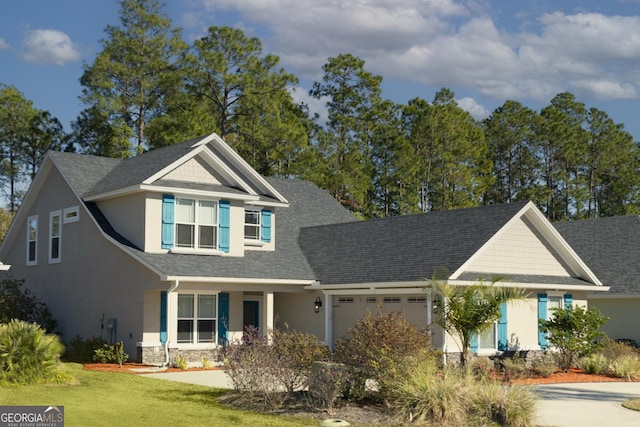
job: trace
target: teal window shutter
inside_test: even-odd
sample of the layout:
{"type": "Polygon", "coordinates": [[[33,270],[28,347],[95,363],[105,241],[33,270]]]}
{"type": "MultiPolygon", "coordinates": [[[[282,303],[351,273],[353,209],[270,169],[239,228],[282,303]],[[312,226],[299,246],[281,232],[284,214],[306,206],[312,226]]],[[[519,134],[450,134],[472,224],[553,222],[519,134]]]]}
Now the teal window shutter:
{"type": "Polygon", "coordinates": [[[478,341],[478,335],[475,331],[471,336],[470,342],[469,344],[471,352],[477,353],[478,351],[479,346],[478,341]]]}
{"type": "Polygon", "coordinates": [[[163,195],[162,200],[162,228],[161,247],[164,249],[169,249],[174,247],[174,219],[175,199],[173,195],[163,195]]]}
{"type": "Polygon", "coordinates": [[[507,304],[508,303],[504,302],[500,304],[501,317],[498,321],[497,328],[498,328],[497,332],[498,336],[498,344],[497,346],[499,351],[508,351],[507,321],[507,304]]]}
{"type": "MultiPolygon", "coordinates": [[[[547,320],[547,306],[548,298],[547,294],[538,294],[538,317],[543,320],[547,320]]],[[[548,346],[548,341],[545,333],[541,330],[538,324],[538,338],[539,344],[542,349],[546,349],[548,346]]]]}
{"type": "Polygon", "coordinates": [[[572,296],[571,294],[565,294],[564,297],[564,303],[565,309],[570,309],[573,307],[573,303],[572,296]]]}
{"type": "Polygon", "coordinates": [[[271,218],[272,212],[264,208],[261,212],[261,241],[267,243],[271,243],[271,218]]]}
{"type": "Polygon", "coordinates": [[[230,201],[221,200],[219,203],[219,250],[223,252],[230,252],[230,201]]]}
{"type": "Polygon", "coordinates": [[[229,293],[218,293],[218,343],[222,345],[228,344],[228,335],[229,313],[229,293]]]}
{"type": "Polygon", "coordinates": [[[167,291],[162,291],[160,295],[160,341],[163,345],[167,340],[167,291]]]}

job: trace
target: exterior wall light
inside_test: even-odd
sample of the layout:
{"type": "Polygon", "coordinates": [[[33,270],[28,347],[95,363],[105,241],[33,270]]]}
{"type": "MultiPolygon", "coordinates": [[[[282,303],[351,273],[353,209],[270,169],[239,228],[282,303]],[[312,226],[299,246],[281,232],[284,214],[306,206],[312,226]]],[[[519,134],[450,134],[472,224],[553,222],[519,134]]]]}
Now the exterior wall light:
{"type": "Polygon", "coordinates": [[[316,297],[316,298],[314,302],[314,312],[317,314],[322,306],[322,302],[320,298],[321,297],[316,297]]]}

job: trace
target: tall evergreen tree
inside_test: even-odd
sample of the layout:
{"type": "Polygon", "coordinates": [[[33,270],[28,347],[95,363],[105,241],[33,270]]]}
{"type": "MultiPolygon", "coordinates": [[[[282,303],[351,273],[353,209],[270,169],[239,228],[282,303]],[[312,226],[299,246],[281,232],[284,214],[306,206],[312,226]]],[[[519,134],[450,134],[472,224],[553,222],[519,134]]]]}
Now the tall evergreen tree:
{"type": "Polygon", "coordinates": [[[371,180],[373,173],[369,141],[372,122],[376,120],[379,106],[382,101],[380,85],[383,77],[368,73],[364,68],[365,61],[350,54],[342,54],[330,59],[323,67],[324,74],[322,82],[315,82],[309,94],[318,99],[327,99],[328,121],[319,133],[317,144],[325,163],[326,171],[320,186],[328,190],[336,200],[355,213],[361,216],[366,216],[368,195],[371,190],[371,180]]]}
{"type": "Polygon", "coordinates": [[[534,111],[515,101],[506,101],[502,106],[498,108],[483,122],[485,135],[489,150],[489,156],[493,166],[494,182],[489,186],[484,203],[508,203],[521,200],[533,200],[538,204],[542,202],[540,195],[544,191],[539,182],[540,172],[543,169],[538,156],[539,148],[536,131],[539,127],[539,115],[534,111]]]}
{"type": "MultiPolygon", "coordinates": [[[[81,81],[83,88],[82,101],[90,107],[83,112],[87,115],[97,115],[96,120],[85,117],[75,123],[77,127],[98,123],[103,124],[106,117],[108,124],[118,128],[125,124],[133,130],[135,142],[132,150],[138,153],[144,150],[146,142],[145,128],[149,121],[161,111],[164,98],[177,89],[180,79],[176,64],[186,47],[180,36],[180,30],[172,28],[170,18],[162,12],[162,5],[156,0],[121,0],[120,5],[120,26],[106,26],[107,39],[102,40],[103,49],[97,56],[93,64],[86,66],[81,81]]],[[[112,132],[113,137],[124,138],[129,136],[119,130],[112,132]]],[[[130,141],[118,140],[111,140],[118,148],[130,141]]],[[[106,149],[105,153],[120,152],[120,149],[106,149]]]]}

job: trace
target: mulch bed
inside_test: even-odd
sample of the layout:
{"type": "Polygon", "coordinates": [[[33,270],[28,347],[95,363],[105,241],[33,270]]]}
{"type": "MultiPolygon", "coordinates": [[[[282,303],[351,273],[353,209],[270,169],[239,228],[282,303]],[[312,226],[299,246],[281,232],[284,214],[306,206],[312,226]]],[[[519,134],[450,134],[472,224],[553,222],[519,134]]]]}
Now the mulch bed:
{"type": "MultiPolygon", "coordinates": [[[[157,366],[142,364],[131,362],[125,362],[121,368],[117,363],[88,363],[84,364],[84,369],[94,371],[139,374],[143,374],[146,372],[139,370],[158,368],[157,366]]],[[[183,369],[172,367],[167,367],[155,372],[174,372],[197,371],[222,369],[218,367],[204,368],[191,368],[183,369]]]]}
{"type": "MultiPolygon", "coordinates": [[[[624,382],[628,380],[607,375],[588,374],[577,368],[575,368],[566,373],[557,372],[546,378],[540,377],[530,377],[518,379],[513,379],[510,383],[514,385],[532,385],[543,384],[566,383],[606,382],[624,382]]],[[[83,365],[85,370],[139,374],[145,374],[139,370],[147,368],[152,369],[154,366],[130,362],[125,362],[121,368],[118,364],[106,363],[88,363],[83,365]]],[[[189,368],[185,370],[179,368],[169,367],[158,372],[173,372],[196,371],[223,369],[219,367],[205,368],[189,368]]]]}

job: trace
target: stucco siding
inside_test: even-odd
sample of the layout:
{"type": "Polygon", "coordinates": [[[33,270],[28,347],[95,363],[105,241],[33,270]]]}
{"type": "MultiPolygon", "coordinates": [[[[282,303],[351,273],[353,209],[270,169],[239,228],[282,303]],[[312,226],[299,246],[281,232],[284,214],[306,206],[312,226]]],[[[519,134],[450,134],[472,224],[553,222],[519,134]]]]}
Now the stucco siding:
{"type": "MultiPolygon", "coordinates": [[[[145,215],[146,201],[144,192],[131,195],[102,201],[97,204],[100,209],[112,226],[120,234],[139,248],[145,248],[145,215]]],[[[160,230],[160,224],[157,229],[160,230]]],[[[159,234],[158,230],[155,234],[159,234]]]]}
{"type": "Polygon", "coordinates": [[[612,339],[633,339],[640,345],[640,298],[636,297],[627,297],[629,298],[601,299],[593,299],[589,300],[589,306],[597,309],[610,319],[601,329],[612,339]]]}
{"type": "Polygon", "coordinates": [[[488,247],[482,249],[467,267],[467,271],[487,273],[544,275],[571,276],[560,261],[543,243],[536,235],[531,226],[520,218],[493,239],[488,247]]]}
{"type": "Polygon", "coordinates": [[[310,333],[316,335],[320,341],[324,342],[325,338],[324,324],[326,312],[326,299],[320,292],[307,292],[303,293],[276,293],[275,298],[275,308],[274,312],[277,320],[276,327],[282,330],[286,328],[285,324],[288,325],[289,329],[305,333],[310,333]],[[324,304],[316,315],[314,311],[314,302],[316,297],[320,297],[324,304]]]}

